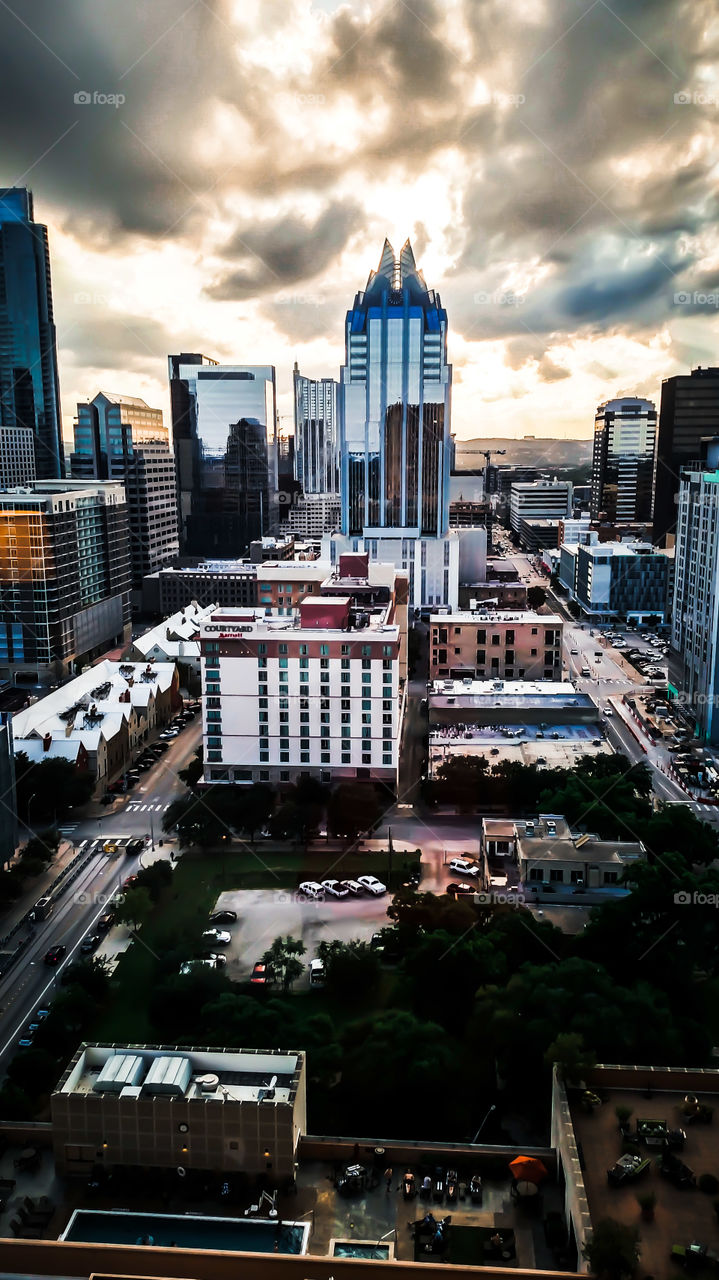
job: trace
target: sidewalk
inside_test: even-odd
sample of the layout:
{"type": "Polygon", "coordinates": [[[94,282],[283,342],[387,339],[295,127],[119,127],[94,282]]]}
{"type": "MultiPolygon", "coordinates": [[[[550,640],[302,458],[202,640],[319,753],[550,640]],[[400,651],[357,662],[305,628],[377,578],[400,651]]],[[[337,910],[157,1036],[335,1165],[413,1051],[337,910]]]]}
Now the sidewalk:
{"type": "MultiPolygon", "coordinates": [[[[62,839],[56,855],[45,871],[40,876],[28,881],[19,899],[0,914],[0,943],[17,927],[37,901],[46,894],[48,890],[60,874],[76,855],[76,849],[71,840],[62,839]]],[[[15,861],[9,865],[11,870],[15,861]]]]}

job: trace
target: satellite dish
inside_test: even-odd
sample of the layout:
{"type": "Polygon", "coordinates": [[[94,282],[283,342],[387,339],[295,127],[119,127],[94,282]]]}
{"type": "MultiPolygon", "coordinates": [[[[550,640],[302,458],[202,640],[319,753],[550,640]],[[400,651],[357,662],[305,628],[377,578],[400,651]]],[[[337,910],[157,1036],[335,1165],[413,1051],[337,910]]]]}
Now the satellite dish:
{"type": "Polygon", "coordinates": [[[270,1089],[272,1089],[276,1086],[278,1078],[278,1076],[274,1075],[271,1079],[269,1086],[270,1089]]]}

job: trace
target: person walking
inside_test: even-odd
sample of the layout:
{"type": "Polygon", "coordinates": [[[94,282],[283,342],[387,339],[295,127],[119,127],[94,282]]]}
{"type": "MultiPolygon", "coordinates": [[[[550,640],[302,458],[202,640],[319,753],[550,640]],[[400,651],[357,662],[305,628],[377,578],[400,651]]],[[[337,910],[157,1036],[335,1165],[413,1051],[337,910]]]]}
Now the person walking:
{"type": "Polygon", "coordinates": [[[386,1184],[386,1192],[389,1194],[391,1190],[391,1186],[393,1174],[393,1168],[390,1166],[388,1166],[385,1171],[384,1175],[386,1184]]]}

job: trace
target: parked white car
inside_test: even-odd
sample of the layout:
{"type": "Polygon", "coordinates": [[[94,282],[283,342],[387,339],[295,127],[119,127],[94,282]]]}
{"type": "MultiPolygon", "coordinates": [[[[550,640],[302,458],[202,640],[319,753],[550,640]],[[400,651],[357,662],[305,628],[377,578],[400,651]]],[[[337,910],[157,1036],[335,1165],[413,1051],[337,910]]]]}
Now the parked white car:
{"type": "Polygon", "coordinates": [[[202,943],[210,947],[215,946],[228,946],[232,940],[231,934],[227,930],[213,929],[202,932],[202,943]]]}
{"type": "Polygon", "coordinates": [[[299,893],[303,896],[311,900],[323,900],[325,895],[325,891],[321,883],[312,881],[302,882],[299,886],[299,893]]]}
{"type": "Polygon", "coordinates": [[[358,877],[358,883],[370,894],[376,896],[380,896],[386,893],[387,889],[385,885],[375,877],[370,875],[358,877]]]}
{"type": "Polygon", "coordinates": [[[479,867],[475,864],[464,858],[455,858],[450,861],[448,869],[452,872],[464,876],[470,876],[477,877],[479,873],[479,867]]]}

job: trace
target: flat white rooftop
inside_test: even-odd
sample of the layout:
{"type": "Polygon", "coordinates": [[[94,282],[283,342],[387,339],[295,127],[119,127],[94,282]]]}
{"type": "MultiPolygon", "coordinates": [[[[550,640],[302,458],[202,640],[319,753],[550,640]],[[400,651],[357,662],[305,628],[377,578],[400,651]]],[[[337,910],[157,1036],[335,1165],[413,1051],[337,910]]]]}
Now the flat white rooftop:
{"type": "Polygon", "coordinates": [[[142,1060],[139,1069],[133,1069],[131,1083],[120,1092],[121,1079],[113,1096],[142,1097],[162,1096],[205,1101],[261,1102],[270,1094],[269,1100],[283,1104],[292,1099],[296,1075],[302,1066],[301,1054],[281,1052],[222,1051],[144,1046],[88,1045],[81,1051],[57,1089],[59,1093],[101,1096],[96,1086],[101,1074],[106,1075],[111,1058],[122,1057],[142,1060]],[[168,1072],[157,1070],[174,1060],[178,1071],[169,1073],[172,1082],[167,1086],[168,1072]]]}
{"type": "Polygon", "coordinates": [[[480,601],[476,610],[464,610],[446,614],[432,614],[429,622],[444,625],[467,623],[497,623],[554,626],[563,625],[564,620],[560,615],[552,614],[541,614],[528,610],[490,610],[482,608],[480,601]]]}

